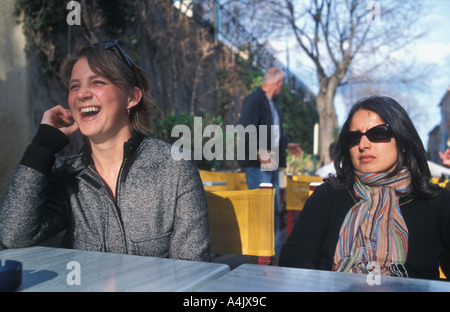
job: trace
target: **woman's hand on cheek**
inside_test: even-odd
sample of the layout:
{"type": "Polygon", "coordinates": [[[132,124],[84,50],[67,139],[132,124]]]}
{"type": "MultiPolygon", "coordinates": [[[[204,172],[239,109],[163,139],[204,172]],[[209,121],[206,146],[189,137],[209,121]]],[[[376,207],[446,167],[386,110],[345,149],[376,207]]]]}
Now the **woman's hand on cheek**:
{"type": "Polygon", "coordinates": [[[70,110],[64,108],[60,105],[58,105],[44,112],[41,122],[41,124],[46,124],[55,127],[69,137],[74,133],[79,130],[78,124],[74,120],[70,111],[70,110]]]}

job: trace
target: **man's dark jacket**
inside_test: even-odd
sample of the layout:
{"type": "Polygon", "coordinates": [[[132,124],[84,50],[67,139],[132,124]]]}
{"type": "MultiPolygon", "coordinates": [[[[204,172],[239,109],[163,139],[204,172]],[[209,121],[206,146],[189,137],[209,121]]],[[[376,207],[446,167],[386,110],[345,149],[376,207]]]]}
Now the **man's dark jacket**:
{"type": "MultiPolygon", "coordinates": [[[[267,141],[267,147],[269,151],[271,148],[271,125],[273,124],[272,115],[269,102],[264,92],[261,87],[259,87],[245,98],[241,112],[241,115],[238,121],[238,125],[242,125],[245,129],[248,125],[255,125],[258,130],[260,125],[266,125],[268,130],[267,141]]],[[[282,122],[282,117],[277,103],[274,101],[275,106],[279,116],[280,124],[279,160],[279,167],[286,167],[286,149],[288,141],[283,133],[282,122]]],[[[245,159],[238,159],[239,166],[246,167],[252,166],[258,167],[261,165],[257,159],[249,159],[249,136],[246,132],[245,141],[245,159]]],[[[259,151],[259,132],[257,135],[257,146],[259,151]]]]}

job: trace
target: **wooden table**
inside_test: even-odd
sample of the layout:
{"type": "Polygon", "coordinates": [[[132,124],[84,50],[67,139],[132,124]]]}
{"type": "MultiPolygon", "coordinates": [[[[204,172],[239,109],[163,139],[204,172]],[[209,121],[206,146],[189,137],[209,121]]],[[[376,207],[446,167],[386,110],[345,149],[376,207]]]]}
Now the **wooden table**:
{"type": "Polygon", "coordinates": [[[0,258],[3,262],[7,260],[16,260],[23,263],[22,283],[17,291],[81,291],[85,292],[110,291],[193,291],[205,286],[230,271],[227,265],[215,263],[209,263],[129,255],[95,252],[59,248],[39,247],[32,247],[28,248],[0,250],[0,258]]]}
{"type": "Polygon", "coordinates": [[[446,292],[450,291],[450,283],[443,281],[437,281],[407,278],[385,277],[380,275],[379,285],[374,284],[370,286],[367,280],[368,275],[344,273],[327,271],[300,269],[271,266],[263,266],[251,264],[243,264],[224,276],[216,280],[199,291],[222,292],[330,292],[386,291],[415,292],[446,292]]]}

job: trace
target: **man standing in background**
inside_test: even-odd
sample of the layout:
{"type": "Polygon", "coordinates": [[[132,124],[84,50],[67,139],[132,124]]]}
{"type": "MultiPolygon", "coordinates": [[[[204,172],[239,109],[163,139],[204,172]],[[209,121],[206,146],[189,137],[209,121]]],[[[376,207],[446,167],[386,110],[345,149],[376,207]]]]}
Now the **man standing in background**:
{"type": "Polygon", "coordinates": [[[285,78],[284,72],[274,67],[267,70],[264,76],[262,84],[254,91],[245,98],[238,123],[244,127],[251,125],[256,127],[257,135],[256,143],[250,141],[250,136],[246,132],[245,143],[245,159],[238,159],[239,165],[243,167],[245,172],[247,184],[249,189],[254,189],[259,188],[260,183],[271,183],[275,189],[274,215],[275,225],[275,250],[277,258],[279,251],[277,245],[279,229],[279,218],[281,207],[279,189],[279,167],[286,167],[286,149],[296,156],[300,156],[302,151],[298,143],[288,143],[287,138],[283,135],[282,120],[279,108],[276,100],[282,89],[285,78]],[[257,150],[257,155],[256,159],[251,157],[251,146],[256,146],[257,150]],[[261,135],[265,135],[267,139],[267,144],[264,140],[260,141],[261,135]],[[259,133],[265,129],[267,133],[259,133]],[[261,143],[266,143],[265,146],[260,146],[261,143]]]}

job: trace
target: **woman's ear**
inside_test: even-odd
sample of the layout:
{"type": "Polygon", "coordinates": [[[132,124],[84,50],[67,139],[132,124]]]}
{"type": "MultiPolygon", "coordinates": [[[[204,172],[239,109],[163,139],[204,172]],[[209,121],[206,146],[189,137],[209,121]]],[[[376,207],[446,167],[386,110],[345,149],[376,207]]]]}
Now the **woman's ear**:
{"type": "Polygon", "coordinates": [[[128,98],[128,103],[127,108],[128,110],[132,108],[137,105],[140,101],[142,97],[142,93],[140,89],[138,87],[134,87],[130,92],[128,98]]]}

